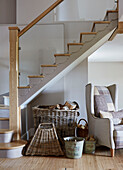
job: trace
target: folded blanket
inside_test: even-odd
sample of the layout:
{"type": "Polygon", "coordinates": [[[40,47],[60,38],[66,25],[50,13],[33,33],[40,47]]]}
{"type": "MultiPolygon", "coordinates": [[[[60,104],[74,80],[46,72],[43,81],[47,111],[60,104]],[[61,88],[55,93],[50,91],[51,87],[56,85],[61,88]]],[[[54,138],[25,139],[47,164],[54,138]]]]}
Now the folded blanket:
{"type": "Polygon", "coordinates": [[[115,112],[117,111],[113,112],[109,112],[112,114],[113,118],[119,118],[123,119],[123,110],[118,110],[120,111],[115,112]]]}

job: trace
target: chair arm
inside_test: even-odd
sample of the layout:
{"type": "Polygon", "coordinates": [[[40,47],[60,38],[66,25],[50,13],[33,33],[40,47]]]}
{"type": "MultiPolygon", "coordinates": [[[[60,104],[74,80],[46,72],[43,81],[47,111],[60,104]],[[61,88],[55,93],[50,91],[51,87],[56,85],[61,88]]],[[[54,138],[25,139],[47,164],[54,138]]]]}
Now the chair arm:
{"type": "Polygon", "coordinates": [[[94,135],[95,138],[97,138],[97,142],[99,145],[103,145],[113,149],[115,148],[115,146],[113,138],[113,134],[114,128],[113,121],[111,119],[105,118],[106,119],[102,118],[98,118],[96,117],[92,114],[90,114],[89,117],[89,133],[90,135],[94,135]]]}

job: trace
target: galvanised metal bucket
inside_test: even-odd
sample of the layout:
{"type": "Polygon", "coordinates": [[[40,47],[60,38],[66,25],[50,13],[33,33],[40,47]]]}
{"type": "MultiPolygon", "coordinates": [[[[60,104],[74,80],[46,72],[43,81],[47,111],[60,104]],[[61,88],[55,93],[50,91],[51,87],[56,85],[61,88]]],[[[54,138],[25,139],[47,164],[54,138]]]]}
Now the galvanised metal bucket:
{"type": "Polygon", "coordinates": [[[80,137],[65,137],[64,139],[65,143],[66,157],[70,158],[74,158],[77,159],[82,157],[83,148],[84,142],[84,138],[80,137]]]}

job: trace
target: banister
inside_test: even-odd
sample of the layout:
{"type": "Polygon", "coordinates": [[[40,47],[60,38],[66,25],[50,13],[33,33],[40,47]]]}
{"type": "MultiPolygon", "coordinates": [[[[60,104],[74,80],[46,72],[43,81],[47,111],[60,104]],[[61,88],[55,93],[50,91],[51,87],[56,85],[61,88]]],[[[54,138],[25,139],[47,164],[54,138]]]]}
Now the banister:
{"type": "Polygon", "coordinates": [[[38,22],[43,18],[56,7],[63,1],[65,0],[58,0],[47,9],[42,13],[35,19],[30,23],[23,29],[18,33],[18,37],[22,36],[25,32],[26,32],[38,22]]]}

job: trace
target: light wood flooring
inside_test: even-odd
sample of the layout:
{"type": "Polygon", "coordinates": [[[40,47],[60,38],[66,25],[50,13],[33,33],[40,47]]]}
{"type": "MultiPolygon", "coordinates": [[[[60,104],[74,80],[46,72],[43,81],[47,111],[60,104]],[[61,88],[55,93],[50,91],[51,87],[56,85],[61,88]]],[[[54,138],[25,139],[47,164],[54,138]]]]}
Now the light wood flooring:
{"type": "Polygon", "coordinates": [[[0,159],[0,170],[43,170],[123,170],[123,149],[117,150],[114,158],[110,157],[110,150],[107,148],[103,147],[99,147],[96,149],[96,153],[94,155],[84,154],[83,155],[81,159],[72,159],[56,157],[41,157],[33,156],[35,157],[29,156],[25,156],[20,158],[14,159],[0,159]]]}

